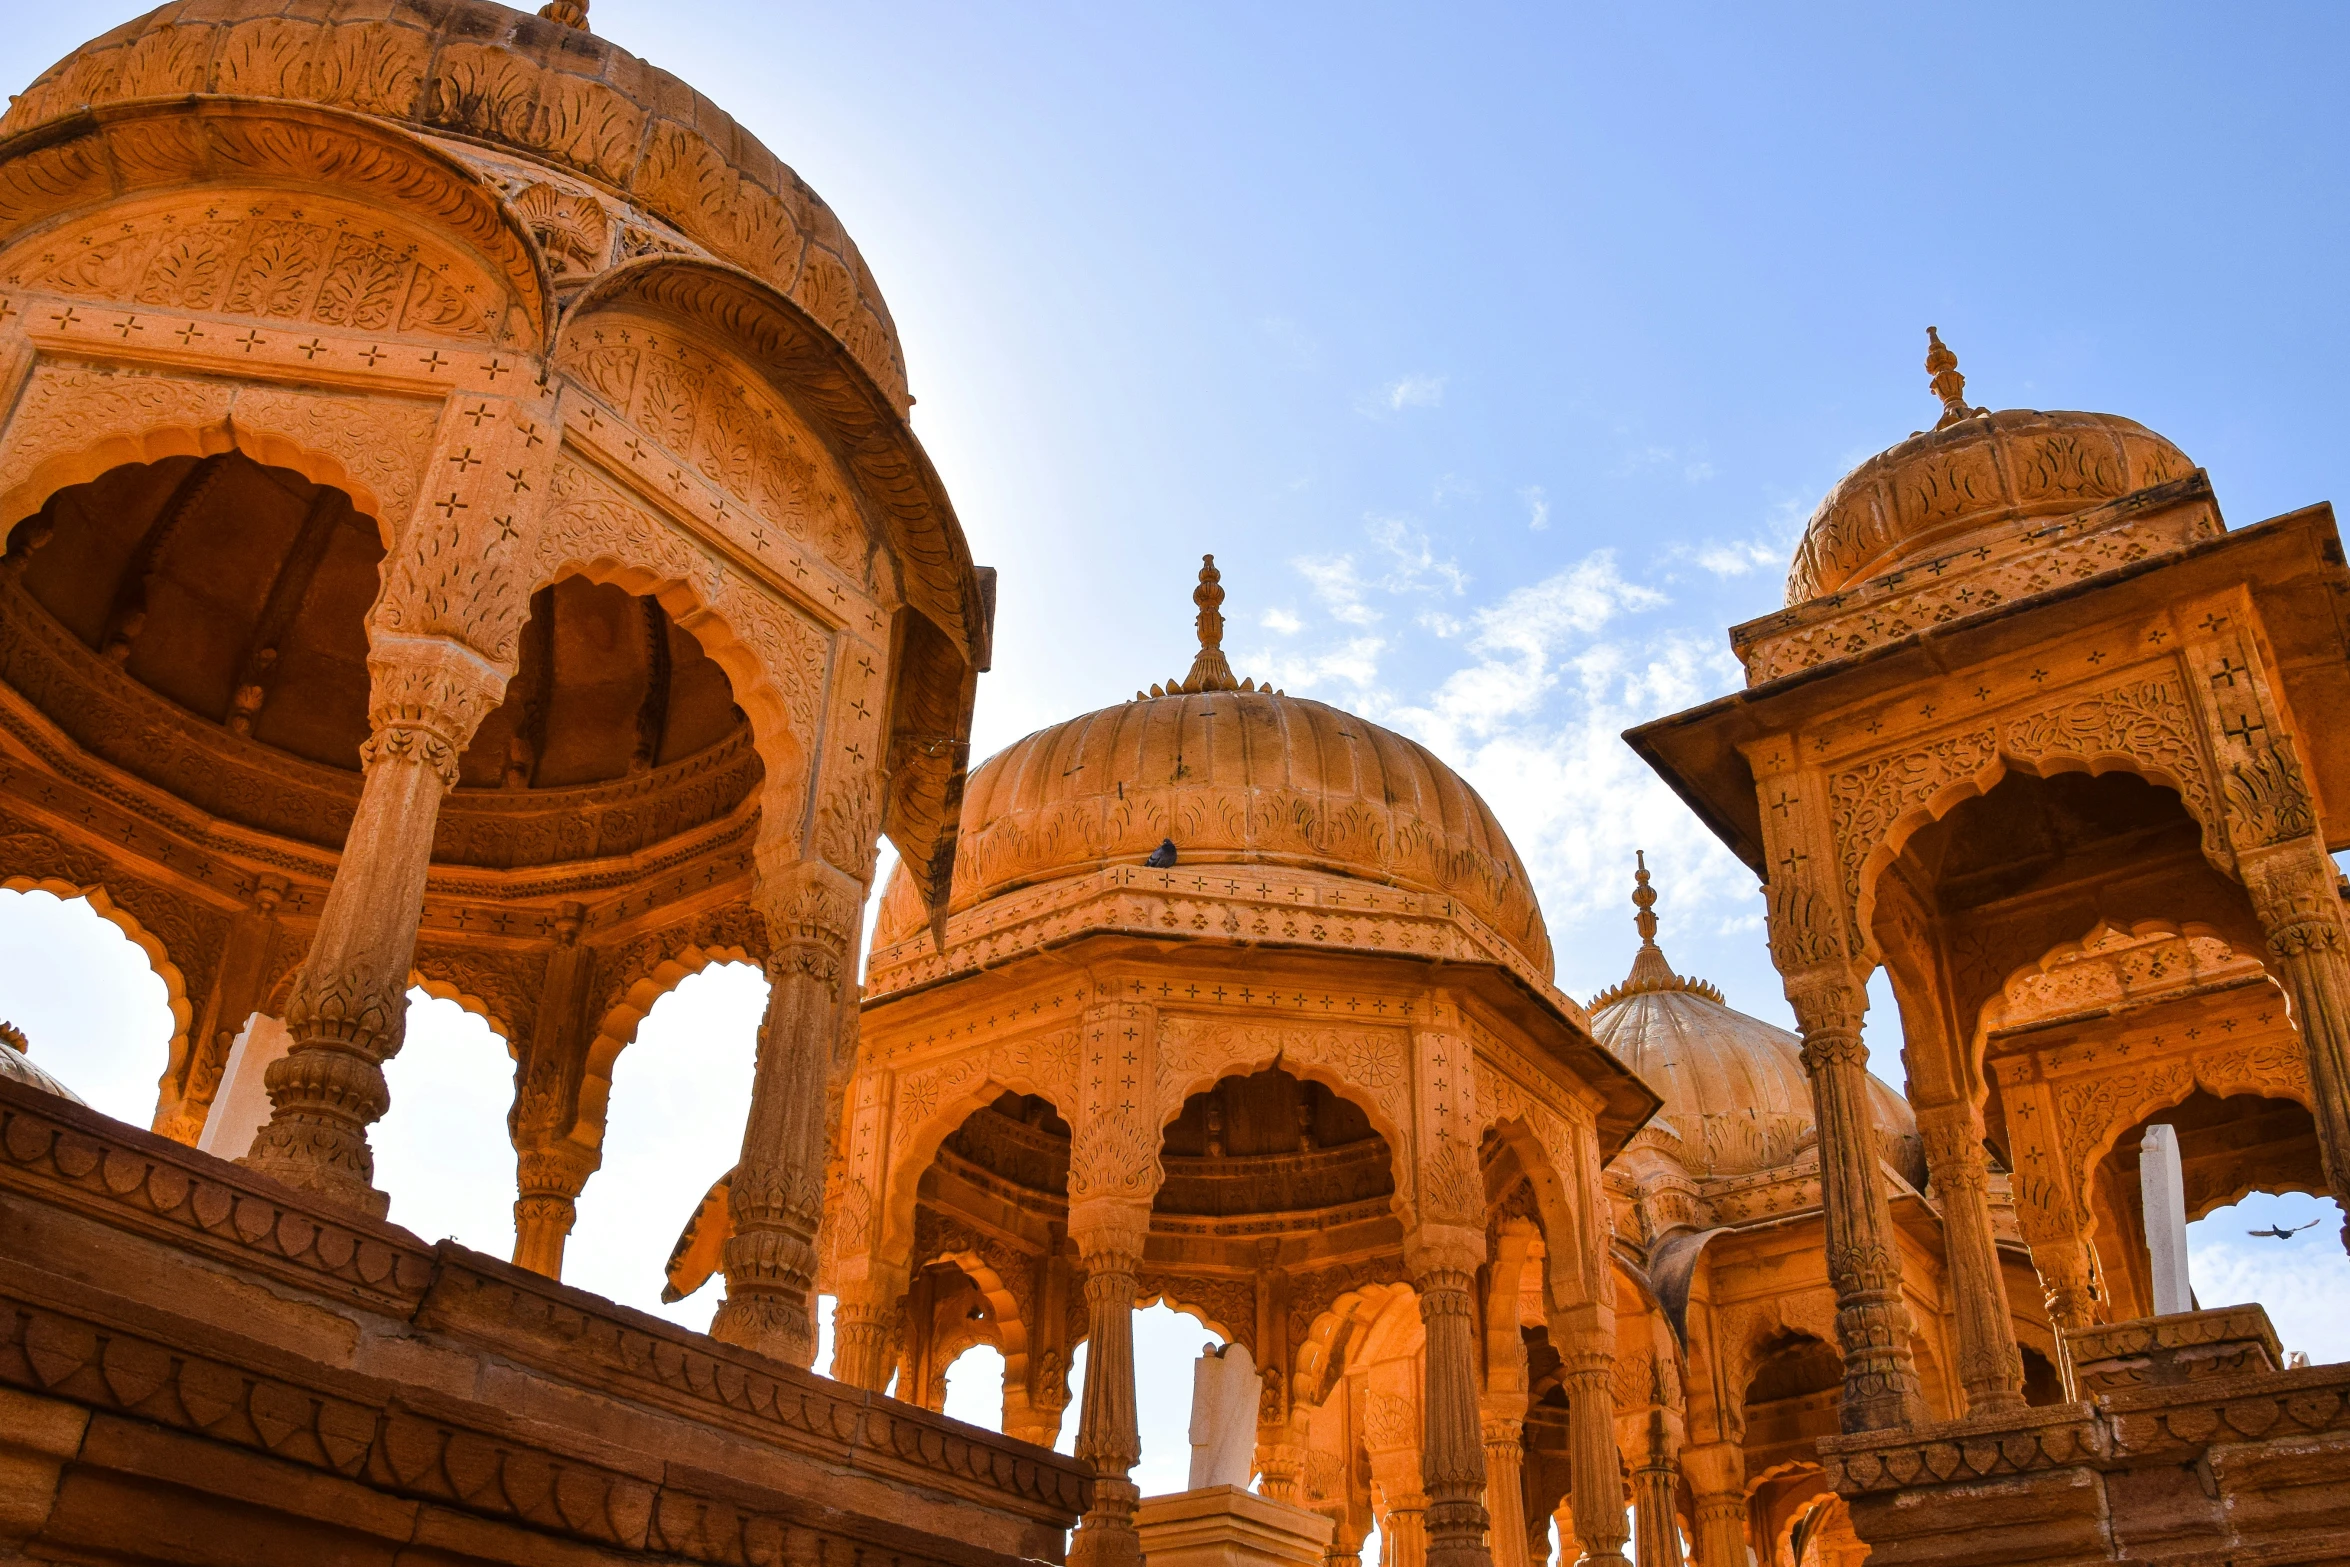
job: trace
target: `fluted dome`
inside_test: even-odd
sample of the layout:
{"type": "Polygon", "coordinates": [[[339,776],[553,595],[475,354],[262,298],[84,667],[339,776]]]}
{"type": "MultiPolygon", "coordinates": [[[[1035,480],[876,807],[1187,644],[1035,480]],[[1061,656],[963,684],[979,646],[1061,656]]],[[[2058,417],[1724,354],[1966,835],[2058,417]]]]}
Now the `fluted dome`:
{"type": "MultiPolygon", "coordinates": [[[[1171,838],[1184,865],[1268,865],[1324,872],[1453,898],[1545,976],[1551,974],[1551,948],[1526,870],[1498,822],[1477,793],[1425,747],[1339,708],[1234,681],[1216,645],[1221,629],[1211,556],[1201,589],[1203,619],[1215,616],[1214,636],[1203,624],[1201,661],[1188,678],[1029,735],[975,769],[964,794],[950,914],[1029,885],[1143,859],[1171,838]]],[[[877,950],[919,932],[924,916],[910,887],[894,874],[874,934],[877,950]]]]}
{"type": "Polygon", "coordinates": [[[30,1058],[28,1044],[22,1031],[7,1023],[0,1021],[0,1078],[42,1090],[77,1104],[85,1103],[80,1096],[30,1058]]]}
{"type": "MultiPolygon", "coordinates": [[[[583,28],[478,0],[325,0],[290,8],[275,0],[208,0],[166,5],[73,51],[14,98],[0,124],[2,137],[81,111],[122,102],[210,95],[314,103],[509,152],[586,182],[789,295],[849,350],[902,412],[906,404],[903,360],[893,323],[872,276],[835,215],[799,177],[730,116],[687,84],[583,28]]],[[[516,194],[535,230],[589,274],[628,256],[678,248],[659,232],[627,234],[628,217],[589,211],[570,193],[496,167],[490,172],[516,194]]]]}
{"type": "Polygon", "coordinates": [[[2170,441],[2130,419],[2099,413],[2021,410],[1990,412],[1965,406],[1955,358],[1934,338],[1927,363],[1945,407],[1940,423],[1861,463],[1832,487],[1813,515],[1792,561],[1786,594],[1789,605],[1800,604],[1907,566],[1922,566],[1962,551],[2003,553],[2039,531],[2046,519],[2074,514],[2193,473],[2195,464],[2170,441]]]}
{"type": "MultiPolygon", "coordinates": [[[[1817,1139],[1813,1103],[1798,1036],[1729,1007],[1716,987],[1675,973],[1655,942],[1654,895],[1643,863],[1635,892],[1643,941],[1629,978],[1592,1000],[1590,1012],[1594,1037],[1665,1100],[1653,1127],[1678,1139],[1681,1164],[1700,1179],[1752,1175],[1790,1164],[1817,1139]]],[[[1913,1116],[1904,1097],[1872,1075],[1868,1082],[1881,1153],[1916,1185],[1923,1185],[1913,1116]]]]}

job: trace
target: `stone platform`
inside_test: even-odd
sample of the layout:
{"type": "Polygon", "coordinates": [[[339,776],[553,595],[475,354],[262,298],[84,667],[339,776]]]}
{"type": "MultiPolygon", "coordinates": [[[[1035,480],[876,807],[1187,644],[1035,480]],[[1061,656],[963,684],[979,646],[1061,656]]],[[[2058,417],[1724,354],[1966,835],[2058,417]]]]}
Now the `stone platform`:
{"type": "Polygon", "coordinates": [[[467,1250],[331,1209],[247,1171],[31,1089],[0,1081],[0,1563],[110,1561],[183,1564],[275,1562],[597,1564],[652,1560],[841,1567],[1010,1567],[1023,1560],[1058,1562],[1088,1488],[1073,1460],[747,1353],[467,1250]]]}
{"type": "Polygon", "coordinates": [[[2066,1337],[2082,1400],[2003,1417],[1969,1418],[1907,1430],[1828,1437],[1819,1444],[1830,1482],[1845,1500],[1873,1567],[1988,1567],[1992,1564],[2160,1563],[2170,1567],[2242,1567],[2350,1561],[2350,1364],[2279,1370],[2276,1340],[2260,1307],[2250,1305],[2105,1325],[2066,1337]]]}
{"type": "Polygon", "coordinates": [[[1142,1499],[1135,1518],[1146,1567],[1320,1567],[1334,1530],[1334,1520],[1326,1514],[1256,1495],[1242,1486],[1217,1485],[1142,1499]]]}

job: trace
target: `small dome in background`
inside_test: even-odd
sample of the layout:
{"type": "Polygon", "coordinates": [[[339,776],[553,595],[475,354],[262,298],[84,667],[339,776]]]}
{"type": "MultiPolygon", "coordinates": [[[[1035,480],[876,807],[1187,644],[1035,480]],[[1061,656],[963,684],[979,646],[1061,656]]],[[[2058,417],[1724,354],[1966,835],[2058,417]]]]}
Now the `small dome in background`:
{"type": "MultiPolygon", "coordinates": [[[[1221,649],[1220,577],[1207,556],[1196,592],[1200,651],[1190,672],[1123,703],[1031,734],[975,768],[964,793],[950,914],[1018,889],[1146,857],[1171,837],[1182,867],[1261,865],[1322,872],[1454,899],[1546,978],[1552,971],[1551,948],[1531,882],[1505,832],[1477,792],[1425,747],[1343,710],[1235,678],[1221,649]]],[[[877,952],[921,932],[926,915],[900,868],[891,877],[873,935],[877,952]]]]}
{"type": "Polygon", "coordinates": [[[22,1030],[7,1022],[0,1022],[0,1078],[48,1092],[76,1104],[85,1104],[79,1095],[30,1059],[30,1044],[22,1030]]]}
{"type": "MultiPolygon", "coordinates": [[[[1655,894],[1641,855],[1633,897],[1642,943],[1627,979],[1594,998],[1589,1007],[1594,1036],[1664,1098],[1658,1118],[1678,1141],[1681,1166],[1700,1179],[1753,1175],[1791,1164],[1817,1140],[1813,1103],[1798,1036],[1729,1007],[1717,986],[1675,973],[1656,942],[1655,894]]],[[[1925,1175],[1912,1112],[1903,1096],[1872,1075],[1868,1086],[1882,1154],[1913,1186],[1923,1187],[1925,1175]]]]}
{"type": "Polygon", "coordinates": [[[2150,487],[2189,477],[2197,467],[2177,446],[2133,420],[2107,414],[1969,408],[1955,356],[1929,327],[1928,369],[1944,410],[1936,425],[1863,462],[1830,489],[1807,526],[1791,566],[1785,602],[1795,606],[1903,568],[1921,565],[1963,550],[1986,559],[2035,542],[2046,519],[2081,513],[2150,487]]]}

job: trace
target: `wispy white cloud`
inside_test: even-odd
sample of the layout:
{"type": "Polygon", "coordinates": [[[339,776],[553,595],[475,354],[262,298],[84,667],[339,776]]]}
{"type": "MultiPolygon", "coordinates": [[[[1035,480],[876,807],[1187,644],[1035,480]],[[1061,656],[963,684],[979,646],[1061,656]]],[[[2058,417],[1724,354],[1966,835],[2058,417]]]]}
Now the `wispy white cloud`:
{"type": "Polygon", "coordinates": [[[1701,568],[1719,577],[1739,577],[1759,569],[1785,566],[1789,553],[1787,549],[1769,540],[1752,538],[1728,543],[1709,543],[1696,549],[1691,557],[1701,568]]]}
{"type": "Polygon", "coordinates": [[[1548,527],[1550,519],[1550,507],[1544,487],[1539,485],[1531,485],[1519,488],[1518,497],[1527,506],[1529,514],[1528,526],[1531,531],[1543,531],[1548,527]]]}
{"type": "Polygon", "coordinates": [[[1303,630],[1303,622],[1293,611],[1277,607],[1267,607],[1260,616],[1260,625],[1265,629],[1284,635],[1293,635],[1303,630]]]}
{"type": "Polygon", "coordinates": [[[1480,489],[1475,481],[1454,473],[1447,473],[1439,477],[1432,489],[1431,503],[1438,507],[1445,507],[1457,500],[1474,500],[1480,495],[1480,489]]]}
{"type": "Polygon", "coordinates": [[[1704,483],[1714,477],[1715,470],[1704,448],[1682,449],[1667,445],[1652,443],[1625,449],[1613,476],[1626,477],[1650,471],[1678,467],[1685,482],[1692,484],[1704,483]]]}
{"type": "Polygon", "coordinates": [[[1365,626],[1376,623],[1381,617],[1379,611],[1364,602],[1369,586],[1360,576],[1352,553],[1330,556],[1299,556],[1292,561],[1293,568],[1304,576],[1314,597],[1334,619],[1348,625],[1365,626]]]}
{"type": "Polygon", "coordinates": [[[1358,411],[1374,415],[1392,415],[1410,408],[1433,407],[1441,405],[1448,380],[1446,375],[1405,374],[1357,400],[1358,411]]]}

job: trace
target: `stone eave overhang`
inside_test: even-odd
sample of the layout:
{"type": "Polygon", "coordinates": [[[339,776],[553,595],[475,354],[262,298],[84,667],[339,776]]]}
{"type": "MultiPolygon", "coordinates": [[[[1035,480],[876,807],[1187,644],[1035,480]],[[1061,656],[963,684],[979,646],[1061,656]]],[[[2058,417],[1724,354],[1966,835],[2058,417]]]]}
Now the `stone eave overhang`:
{"type": "MultiPolygon", "coordinates": [[[[2160,555],[1913,634],[1885,645],[1784,676],[1624,731],[1623,738],[1737,856],[1762,877],[1766,871],[1754,778],[1740,745],[1796,729],[1923,681],[1935,680],[2012,651],[2019,645],[2068,634],[2087,617],[2156,612],[2171,601],[2243,583],[2252,592],[2273,637],[2314,619],[2324,632],[2277,648],[2288,700],[2298,714],[2350,711],[2350,581],[2331,504],[2321,502],[2171,553],[2160,555]]],[[[2322,800],[2350,800],[2350,731],[2339,736],[2313,735],[2318,748],[2308,759],[2322,800]]],[[[2333,813],[2337,832],[2350,831],[2350,813],[2333,813]]],[[[2350,837],[2329,843],[2329,848],[2350,847],[2350,837]]]]}
{"type": "MultiPolygon", "coordinates": [[[[961,966],[897,989],[866,996],[860,1008],[867,1027],[889,1018],[892,1009],[943,997],[959,986],[984,984],[981,993],[1024,984],[1032,967],[1045,962],[1059,968],[1100,964],[1161,962],[1178,955],[1197,972],[1226,973],[1243,983],[1272,956],[1287,965],[1342,970],[1355,981],[1384,989],[1409,990],[1441,986],[1460,990],[1538,1047],[1567,1094],[1580,1090],[1598,1100],[1595,1113],[1602,1163],[1614,1158],[1663,1104],[1654,1090],[1593,1038],[1580,1008],[1562,993],[1533,981],[1512,964],[1390,950],[1334,947],[1324,944],[1133,930],[1108,922],[1080,924],[1048,939],[1023,944],[992,963],[961,966]]],[[[1405,1017],[1344,1014],[1348,1022],[1406,1025],[1405,1017]]],[[[1309,1001],[1292,1011],[1317,1019],[1329,1018],[1329,1011],[1309,1001]]]]}

